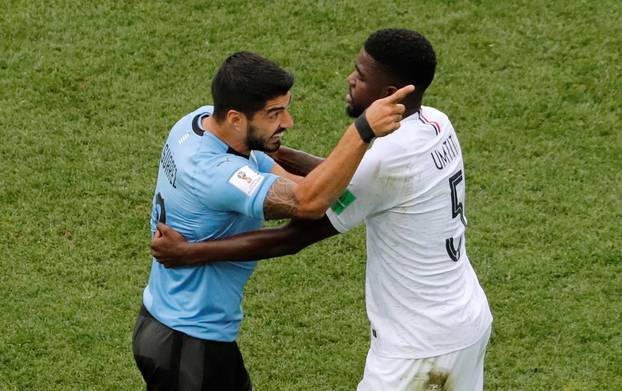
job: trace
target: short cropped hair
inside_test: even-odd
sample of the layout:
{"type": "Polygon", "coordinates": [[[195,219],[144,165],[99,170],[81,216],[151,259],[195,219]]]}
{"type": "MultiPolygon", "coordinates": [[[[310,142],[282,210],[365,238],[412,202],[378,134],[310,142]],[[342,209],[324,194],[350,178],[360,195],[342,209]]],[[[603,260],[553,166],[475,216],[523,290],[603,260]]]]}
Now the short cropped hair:
{"type": "Polygon", "coordinates": [[[255,113],[264,107],[267,101],[276,97],[286,94],[292,87],[294,80],[293,75],[281,68],[273,62],[254,53],[243,51],[232,54],[226,59],[217,72],[212,81],[211,89],[214,107],[213,116],[220,121],[224,120],[228,111],[232,109],[244,113],[248,118],[252,118],[255,113]]]}
{"type": "Polygon", "coordinates": [[[376,31],[369,36],[364,45],[365,51],[386,69],[401,85],[414,84],[416,88],[416,93],[422,94],[431,83],[434,77],[436,65],[436,57],[431,43],[421,34],[412,30],[391,28],[376,31]]]}

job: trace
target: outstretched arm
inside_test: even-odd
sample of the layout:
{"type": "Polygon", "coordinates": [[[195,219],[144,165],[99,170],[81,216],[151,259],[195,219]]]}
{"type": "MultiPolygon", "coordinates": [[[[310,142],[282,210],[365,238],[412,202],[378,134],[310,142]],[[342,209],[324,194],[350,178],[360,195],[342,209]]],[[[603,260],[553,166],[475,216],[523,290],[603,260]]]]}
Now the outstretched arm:
{"type": "Polygon", "coordinates": [[[402,88],[391,95],[377,100],[372,103],[357,121],[349,126],[336,146],[327,158],[298,183],[284,177],[279,177],[272,185],[264,201],[264,219],[296,218],[303,219],[320,219],[332,203],[340,196],[352,177],[368,146],[369,141],[374,137],[381,137],[391,133],[399,128],[405,108],[400,102],[415,89],[412,84],[402,88]]]}
{"type": "Polygon", "coordinates": [[[318,220],[292,220],[287,224],[277,228],[270,228],[253,231],[220,239],[194,243],[190,243],[180,234],[167,225],[159,223],[154,237],[151,244],[152,255],[161,263],[168,267],[201,265],[219,261],[249,261],[276,257],[293,254],[314,243],[338,233],[332,225],[326,216],[318,220]]]}

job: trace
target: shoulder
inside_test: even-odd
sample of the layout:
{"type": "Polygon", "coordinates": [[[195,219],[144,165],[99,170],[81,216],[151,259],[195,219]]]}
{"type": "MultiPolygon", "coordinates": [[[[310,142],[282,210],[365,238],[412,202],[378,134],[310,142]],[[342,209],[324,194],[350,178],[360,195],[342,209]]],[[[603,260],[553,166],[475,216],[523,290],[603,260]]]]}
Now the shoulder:
{"type": "Polygon", "coordinates": [[[224,190],[224,188],[235,188],[249,195],[253,193],[256,187],[262,183],[265,178],[269,174],[261,172],[256,165],[252,162],[242,157],[226,153],[221,153],[206,157],[202,164],[197,165],[197,169],[195,177],[203,184],[203,189],[210,189],[218,192],[224,190]]]}
{"type": "Polygon", "coordinates": [[[422,114],[427,117],[431,118],[438,119],[448,120],[448,116],[443,112],[434,107],[421,105],[420,114],[422,114]]]}
{"type": "Polygon", "coordinates": [[[198,108],[191,112],[186,114],[179,119],[175,125],[175,126],[183,124],[189,122],[187,121],[191,121],[198,115],[204,114],[211,115],[213,112],[213,106],[209,105],[205,105],[198,108]]]}
{"type": "Polygon", "coordinates": [[[214,109],[212,105],[205,105],[196,109],[196,110],[189,114],[189,115],[194,116],[201,114],[206,114],[210,115],[213,113],[213,109],[214,109]]]}
{"type": "Polygon", "coordinates": [[[220,209],[256,194],[258,189],[265,183],[270,174],[261,173],[250,161],[236,155],[225,153],[213,153],[211,154],[201,154],[202,156],[193,166],[193,173],[190,175],[191,179],[193,192],[207,205],[220,209]]]}
{"type": "Polygon", "coordinates": [[[400,122],[400,128],[390,135],[375,139],[371,147],[366,153],[363,160],[381,162],[388,157],[398,155],[413,145],[413,141],[416,137],[418,132],[417,129],[418,125],[409,119],[411,117],[400,122]]]}
{"type": "Polygon", "coordinates": [[[241,168],[246,167],[252,167],[248,160],[235,155],[206,149],[199,154],[197,154],[194,166],[196,169],[197,176],[202,176],[207,177],[209,181],[213,180],[226,179],[241,168]]]}
{"type": "Polygon", "coordinates": [[[451,123],[448,116],[443,112],[435,108],[428,106],[422,106],[418,114],[422,122],[429,124],[437,125],[441,127],[441,128],[451,123]]]}
{"type": "Polygon", "coordinates": [[[189,133],[193,132],[193,121],[199,116],[203,114],[206,115],[211,115],[213,112],[213,106],[206,105],[208,106],[202,106],[191,112],[186,114],[179,119],[172,127],[170,132],[169,137],[178,137],[178,135],[185,135],[185,133],[189,133]]]}
{"type": "Polygon", "coordinates": [[[446,114],[435,108],[427,106],[422,106],[419,110],[401,121],[399,129],[392,134],[386,137],[382,143],[393,144],[393,149],[414,151],[419,150],[431,143],[435,142],[441,134],[443,134],[445,129],[452,126],[446,114]]]}

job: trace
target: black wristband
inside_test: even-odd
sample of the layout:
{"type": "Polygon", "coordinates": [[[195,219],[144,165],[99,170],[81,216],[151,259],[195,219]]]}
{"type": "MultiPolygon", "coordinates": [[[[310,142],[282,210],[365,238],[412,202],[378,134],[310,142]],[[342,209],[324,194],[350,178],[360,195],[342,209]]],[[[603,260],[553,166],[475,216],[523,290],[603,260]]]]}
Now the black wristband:
{"type": "Polygon", "coordinates": [[[365,111],[355,120],[354,124],[362,140],[366,143],[370,143],[375,136],[376,136],[368,122],[365,115],[365,111]]]}

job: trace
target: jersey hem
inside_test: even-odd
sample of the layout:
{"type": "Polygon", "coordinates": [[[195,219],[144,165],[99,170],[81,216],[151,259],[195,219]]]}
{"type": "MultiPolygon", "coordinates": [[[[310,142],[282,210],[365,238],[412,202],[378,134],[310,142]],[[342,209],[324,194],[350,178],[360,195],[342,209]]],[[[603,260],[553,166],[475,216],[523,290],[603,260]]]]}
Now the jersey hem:
{"type": "Polygon", "coordinates": [[[226,342],[232,342],[236,341],[239,333],[239,328],[238,331],[232,339],[224,337],[222,334],[210,333],[206,335],[204,334],[188,332],[188,331],[185,327],[173,326],[163,319],[156,315],[156,313],[152,309],[148,307],[144,299],[142,304],[152,317],[159,322],[169,328],[176,331],[191,337],[203,340],[211,341],[226,342]]]}
{"type": "Polygon", "coordinates": [[[374,338],[372,337],[370,344],[370,349],[377,355],[385,358],[416,359],[420,359],[440,356],[465,349],[477,343],[488,331],[488,329],[492,327],[493,320],[492,316],[486,327],[483,327],[480,333],[470,341],[454,347],[444,349],[424,351],[418,350],[415,348],[405,346],[401,347],[394,346],[386,349],[386,343],[384,348],[379,347],[380,343],[374,343],[374,338]]]}
{"type": "Polygon", "coordinates": [[[333,226],[339,233],[344,233],[350,230],[351,229],[342,224],[339,220],[339,218],[331,209],[327,210],[326,215],[333,226]]]}

